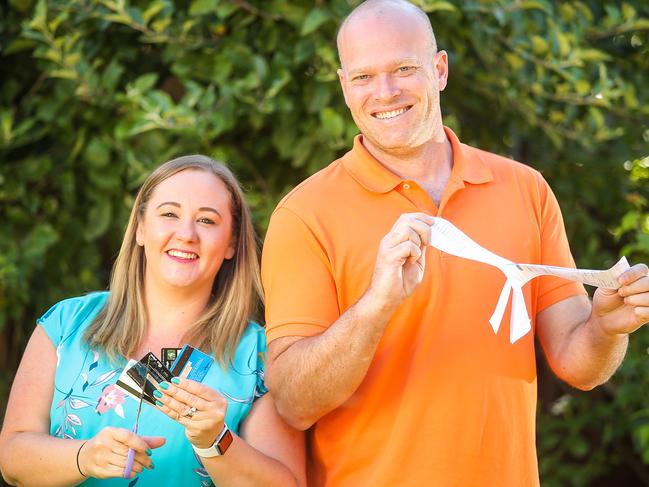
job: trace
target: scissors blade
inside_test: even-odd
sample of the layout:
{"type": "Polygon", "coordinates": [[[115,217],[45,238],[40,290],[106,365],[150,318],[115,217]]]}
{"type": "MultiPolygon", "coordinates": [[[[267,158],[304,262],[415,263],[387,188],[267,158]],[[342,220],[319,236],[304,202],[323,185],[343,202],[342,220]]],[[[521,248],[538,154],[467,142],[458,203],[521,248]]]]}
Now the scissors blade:
{"type": "MultiPolygon", "coordinates": [[[[150,369],[150,354],[147,358],[146,366],[139,362],[133,367],[137,368],[138,376],[142,378],[141,390],[139,395],[137,413],[132,429],[132,433],[137,433],[145,388],[150,369]]],[[[134,460],[135,451],[133,448],[129,448],[127,456],[127,462],[124,471],[123,478],[130,478],[132,471],[134,460]]]]}

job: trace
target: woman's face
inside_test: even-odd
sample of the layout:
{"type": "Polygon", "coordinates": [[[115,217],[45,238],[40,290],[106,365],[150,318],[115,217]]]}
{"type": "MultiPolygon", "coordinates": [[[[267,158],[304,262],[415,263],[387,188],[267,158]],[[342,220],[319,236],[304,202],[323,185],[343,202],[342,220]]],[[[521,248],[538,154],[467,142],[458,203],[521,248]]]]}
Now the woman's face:
{"type": "Polygon", "coordinates": [[[213,174],[202,170],[186,169],[168,178],[154,189],[136,233],[137,243],[144,247],[146,259],[145,283],[159,286],[178,288],[195,292],[211,292],[213,282],[224,260],[233,258],[235,246],[232,235],[232,217],[230,207],[230,195],[224,183],[213,174]]]}

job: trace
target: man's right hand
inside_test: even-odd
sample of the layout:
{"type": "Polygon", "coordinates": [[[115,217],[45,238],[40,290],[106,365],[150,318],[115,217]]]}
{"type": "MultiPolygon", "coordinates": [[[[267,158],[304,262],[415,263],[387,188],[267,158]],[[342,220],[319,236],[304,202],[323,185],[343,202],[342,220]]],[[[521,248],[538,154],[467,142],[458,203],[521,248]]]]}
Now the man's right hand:
{"type": "Polygon", "coordinates": [[[434,222],[434,218],[424,213],[408,213],[400,216],[391,229],[381,240],[371,282],[365,297],[370,298],[379,304],[389,309],[394,309],[407,297],[411,294],[422,281],[425,269],[426,248],[430,240],[430,228],[434,222]]]}

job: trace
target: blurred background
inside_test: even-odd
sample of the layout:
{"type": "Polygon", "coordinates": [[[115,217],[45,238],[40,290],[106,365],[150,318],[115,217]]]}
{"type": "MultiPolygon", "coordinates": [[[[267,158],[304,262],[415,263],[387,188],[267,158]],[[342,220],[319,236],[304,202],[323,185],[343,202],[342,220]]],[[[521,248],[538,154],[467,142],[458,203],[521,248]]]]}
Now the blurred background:
{"type": "MultiPolygon", "coordinates": [[[[173,157],[198,152],[226,161],[244,183],[261,241],[274,204],[294,185],[347,151],[357,130],[345,106],[336,75],[335,33],[340,20],[359,2],[351,0],[195,0],[191,1],[81,0],[0,0],[0,411],[3,416],[9,387],[35,319],[60,298],[105,288],[135,191],[152,168],[173,157]]],[[[442,97],[444,120],[464,142],[517,159],[542,171],[560,201],[575,258],[579,267],[604,269],[624,254],[632,261],[649,261],[649,1],[616,2],[527,0],[443,1],[415,0],[430,15],[440,48],[450,55],[450,81],[442,97]]],[[[648,326],[634,335],[623,367],[609,383],[587,394],[555,381],[539,356],[538,452],[543,486],[649,486],[649,330],[648,326]]]]}

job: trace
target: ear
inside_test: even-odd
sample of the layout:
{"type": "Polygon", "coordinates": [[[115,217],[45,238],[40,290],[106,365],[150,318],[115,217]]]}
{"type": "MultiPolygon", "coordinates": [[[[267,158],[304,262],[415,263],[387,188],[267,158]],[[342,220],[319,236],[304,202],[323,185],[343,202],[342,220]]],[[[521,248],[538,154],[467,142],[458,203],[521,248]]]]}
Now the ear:
{"type": "Polygon", "coordinates": [[[342,68],[337,69],[337,73],[345,101],[346,104],[349,108],[349,104],[347,100],[347,96],[346,89],[344,72],[342,68]]]}
{"type": "Polygon", "coordinates": [[[232,239],[230,244],[225,253],[225,259],[228,260],[233,258],[234,257],[237,243],[235,239],[232,239]]]}
{"type": "Polygon", "coordinates": [[[438,87],[439,91],[443,91],[447,85],[449,71],[448,60],[448,56],[445,50],[439,50],[434,56],[433,62],[438,76],[438,87]]]}
{"type": "Polygon", "coordinates": [[[136,229],[136,241],[139,246],[144,246],[144,231],[142,227],[142,223],[138,222],[136,229]]]}

